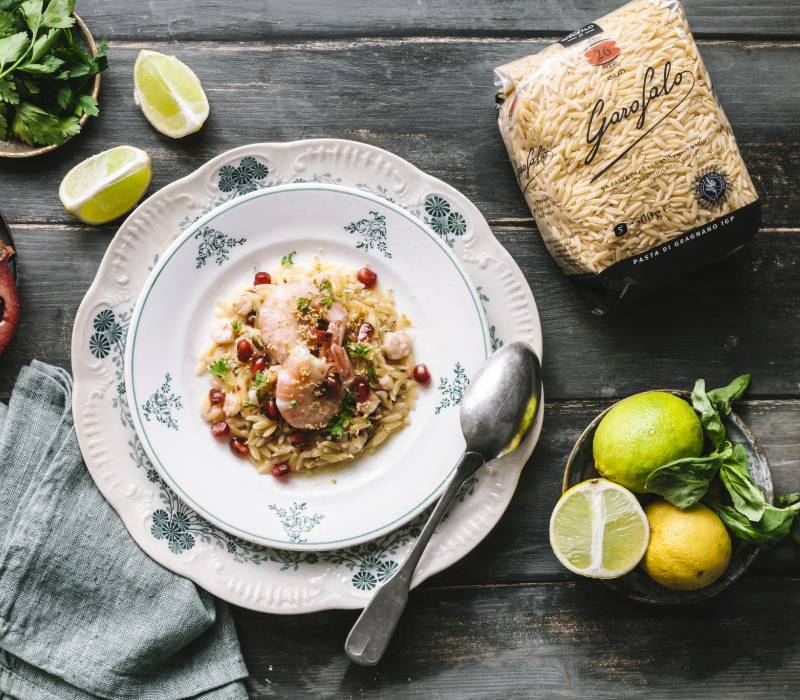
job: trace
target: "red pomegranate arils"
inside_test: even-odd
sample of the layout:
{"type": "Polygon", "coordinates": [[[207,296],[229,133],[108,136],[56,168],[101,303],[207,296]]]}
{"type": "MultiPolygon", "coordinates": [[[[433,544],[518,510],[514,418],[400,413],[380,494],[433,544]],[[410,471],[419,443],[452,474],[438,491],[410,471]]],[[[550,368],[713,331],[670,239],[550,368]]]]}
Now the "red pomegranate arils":
{"type": "Polygon", "coordinates": [[[419,364],[414,367],[413,372],[413,376],[416,381],[421,384],[425,384],[430,383],[431,375],[429,370],[425,364],[419,364]]]}
{"type": "Polygon", "coordinates": [[[230,428],[228,424],[223,421],[219,421],[221,422],[214,423],[211,428],[212,435],[217,438],[221,438],[226,436],[230,434],[230,428]]]}
{"type": "Polygon", "coordinates": [[[230,440],[229,445],[232,452],[236,455],[240,457],[247,457],[249,454],[249,449],[245,440],[241,438],[235,437],[230,440]]]}
{"type": "Polygon", "coordinates": [[[255,273],[254,280],[254,285],[271,284],[271,275],[266,272],[260,271],[255,273]]]}
{"type": "Polygon", "coordinates": [[[285,476],[289,474],[291,470],[289,464],[285,463],[280,463],[274,465],[271,470],[272,475],[276,477],[281,477],[285,476]]]}

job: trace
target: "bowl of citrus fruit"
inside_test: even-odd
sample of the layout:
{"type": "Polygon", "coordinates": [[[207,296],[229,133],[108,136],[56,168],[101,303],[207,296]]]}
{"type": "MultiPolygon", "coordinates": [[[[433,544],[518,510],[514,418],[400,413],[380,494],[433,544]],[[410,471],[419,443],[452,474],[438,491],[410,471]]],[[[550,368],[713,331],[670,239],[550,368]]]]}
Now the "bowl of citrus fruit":
{"type": "Polygon", "coordinates": [[[775,505],[769,464],[753,432],[730,407],[747,389],[750,377],[744,374],[720,389],[706,391],[704,380],[697,380],[693,391],[655,390],[632,395],[612,405],[595,418],[579,437],[567,461],[561,494],[550,519],[550,542],[557,559],[573,573],[603,581],[613,589],[639,601],[664,605],[696,602],[723,591],[751,565],[761,547],[768,546],[790,533],[800,503],[775,505]]]}

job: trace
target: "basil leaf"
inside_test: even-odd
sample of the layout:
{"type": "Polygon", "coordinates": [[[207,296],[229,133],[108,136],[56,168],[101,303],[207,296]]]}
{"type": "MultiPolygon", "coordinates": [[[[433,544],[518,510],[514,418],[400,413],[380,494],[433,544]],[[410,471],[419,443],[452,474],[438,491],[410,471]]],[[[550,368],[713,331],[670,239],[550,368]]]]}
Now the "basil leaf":
{"type": "Polygon", "coordinates": [[[694,409],[699,415],[702,426],[711,443],[715,451],[726,438],[726,432],[720,416],[708,397],[705,390],[705,381],[702,379],[697,379],[691,395],[692,405],[694,409]]]}
{"type": "Polygon", "coordinates": [[[748,387],[751,378],[749,374],[745,374],[737,377],[728,384],[727,386],[712,390],[707,393],[707,397],[712,405],[721,416],[727,416],[731,410],[731,404],[742,396],[748,387]]]}
{"type": "Polygon", "coordinates": [[[789,534],[797,513],[794,507],[782,509],[767,505],[760,521],[755,523],[732,507],[722,505],[708,498],[705,503],[714,510],[729,530],[741,540],[766,548],[770,547],[782,540],[789,534]]]}
{"type": "Polygon", "coordinates": [[[680,459],[662,466],[650,473],[645,484],[646,491],[658,494],[680,509],[685,509],[695,504],[705,496],[711,481],[717,473],[724,458],[730,456],[730,445],[721,453],[715,452],[705,457],[694,457],[680,459]]]}
{"type": "Polygon", "coordinates": [[[720,479],[727,490],[736,510],[750,520],[756,522],[760,520],[764,514],[766,503],[763,493],[753,481],[750,472],[746,451],[742,445],[738,444],[732,447],[731,457],[723,460],[720,470],[720,479]]]}

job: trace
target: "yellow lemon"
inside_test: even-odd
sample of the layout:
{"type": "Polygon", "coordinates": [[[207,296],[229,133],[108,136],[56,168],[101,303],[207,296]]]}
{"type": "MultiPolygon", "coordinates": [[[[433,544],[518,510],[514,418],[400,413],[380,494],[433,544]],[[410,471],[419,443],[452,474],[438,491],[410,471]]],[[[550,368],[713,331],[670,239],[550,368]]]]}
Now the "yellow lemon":
{"type": "Polygon", "coordinates": [[[699,419],[691,406],[681,398],[665,392],[650,391],[631,396],[617,403],[602,419],[596,430],[593,443],[593,455],[597,471],[605,477],[637,493],[644,493],[647,478],[653,470],[677,459],[700,456],[703,446],[703,432],[699,419]]]}
{"type": "Polygon", "coordinates": [[[85,223],[102,224],[117,218],[131,210],[140,200],[149,186],[152,174],[151,159],[145,151],[129,146],[119,146],[100,153],[81,162],[66,174],[59,187],[59,196],[64,208],[85,223]]]}
{"type": "Polygon", "coordinates": [[[140,106],[146,118],[159,132],[174,138],[179,138],[198,131],[207,119],[209,112],[209,104],[199,79],[191,69],[174,56],[168,56],[155,51],[143,50],[138,55],[134,68],[135,103],[140,106]]]}
{"type": "Polygon", "coordinates": [[[681,590],[695,590],[707,587],[720,577],[726,569],[730,560],[732,546],[730,537],[720,518],[709,508],[699,503],[682,511],[665,500],[659,499],[646,507],[645,511],[650,527],[650,540],[642,562],[643,568],[652,579],[667,588],[681,590]]]}
{"type": "Polygon", "coordinates": [[[569,570],[580,575],[592,578],[616,578],[629,572],[638,564],[644,554],[648,542],[649,530],[646,517],[636,497],[627,489],[603,479],[592,479],[576,485],[563,494],[555,507],[550,519],[550,544],[557,558],[569,570]]]}

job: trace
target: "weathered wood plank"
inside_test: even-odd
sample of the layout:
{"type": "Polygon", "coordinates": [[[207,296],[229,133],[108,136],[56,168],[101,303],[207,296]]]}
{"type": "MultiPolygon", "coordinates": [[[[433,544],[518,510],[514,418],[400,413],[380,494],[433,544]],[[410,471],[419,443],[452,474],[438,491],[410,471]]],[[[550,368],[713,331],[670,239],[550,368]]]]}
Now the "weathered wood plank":
{"type": "Polygon", "coordinates": [[[630,602],[591,582],[511,587],[422,589],[414,593],[385,659],[373,669],[352,666],[342,652],[344,640],[357,614],[351,611],[278,618],[236,610],[237,625],[251,674],[251,697],[408,698],[642,698],[707,697],[722,698],[793,697],[800,692],[800,655],[796,632],[800,619],[800,602],[796,595],[797,581],[749,580],[711,601],[692,606],[660,608],[630,602]]]}
{"type": "MultiPolygon", "coordinates": [[[[130,12],[130,6],[105,0],[80,0],[79,11],[99,34],[113,40],[136,38],[153,38],[170,41],[199,38],[231,41],[264,40],[286,37],[392,36],[414,34],[447,34],[537,36],[566,33],[599,17],[622,4],[621,0],[586,1],[565,3],[558,0],[425,0],[413,3],[398,3],[391,0],[371,0],[367,10],[363,4],[328,0],[322,3],[292,0],[243,0],[226,4],[223,12],[216,0],[194,0],[190,3],[171,0],[153,0],[130,12]]],[[[684,4],[695,34],[794,36],[800,34],[800,21],[792,0],[773,0],[767,3],[755,3],[750,0],[685,0],[684,4]]]]}
{"type": "MultiPolygon", "coordinates": [[[[798,313],[796,273],[800,260],[795,233],[761,233],[747,249],[642,302],[628,314],[601,319],[591,315],[579,289],[560,273],[532,227],[495,227],[495,233],[519,263],[536,296],[542,320],[545,345],[545,379],[549,400],[600,397],[617,397],[656,386],[690,386],[697,376],[703,376],[715,385],[747,370],[754,375],[752,396],[800,394],[800,337],[791,321],[798,313]]],[[[42,224],[15,227],[21,262],[22,324],[17,337],[0,360],[0,391],[8,390],[21,365],[34,357],[68,367],[71,326],[78,306],[91,281],[114,229],[42,224]]]]}
{"type": "MultiPolygon", "coordinates": [[[[143,147],[154,157],[154,190],[188,173],[221,151],[255,141],[278,141],[327,136],[361,140],[386,148],[457,187],[473,200],[490,220],[529,218],[498,132],[493,104],[492,67],[543,47],[543,41],[387,40],[250,46],[205,44],[177,47],[175,52],[198,72],[206,87],[211,104],[211,117],[201,132],[178,142],[159,135],[148,125],[132,99],[132,66],[140,45],[118,45],[111,50],[111,68],[104,80],[101,97],[102,116],[90,122],[86,133],[50,156],[25,162],[0,161],[3,211],[9,221],[69,221],[57,198],[58,183],[77,161],[122,142],[143,147]]],[[[764,227],[795,227],[800,217],[800,202],[795,195],[800,179],[800,72],[785,69],[800,62],[800,44],[773,45],[715,42],[702,46],[718,93],[732,121],[748,163],[764,198],[764,227]]]]}

